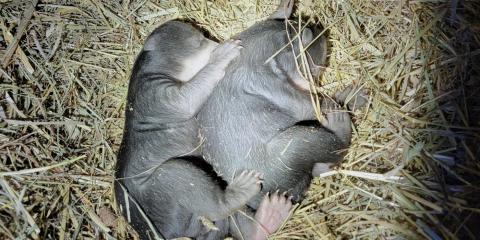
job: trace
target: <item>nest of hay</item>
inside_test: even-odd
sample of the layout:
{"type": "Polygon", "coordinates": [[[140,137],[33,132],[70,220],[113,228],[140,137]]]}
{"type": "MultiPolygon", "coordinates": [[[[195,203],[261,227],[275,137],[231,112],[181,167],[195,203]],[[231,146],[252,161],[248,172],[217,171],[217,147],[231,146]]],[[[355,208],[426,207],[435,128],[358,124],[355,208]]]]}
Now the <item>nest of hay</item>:
{"type": "MultiPolygon", "coordinates": [[[[362,238],[366,239],[419,238],[439,239],[474,238],[479,234],[480,210],[478,201],[480,167],[478,155],[480,103],[479,90],[480,20],[475,18],[480,9],[480,3],[472,1],[322,1],[304,0],[297,3],[297,15],[323,24],[329,34],[330,50],[328,67],[319,82],[327,95],[352,83],[365,86],[370,92],[369,107],[354,113],[354,137],[347,155],[339,168],[314,180],[306,199],[298,206],[291,218],[271,239],[313,239],[362,238]]],[[[268,16],[276,8],[278,1],[261,0],[257,1],[127,1],[123,2],[94,0],[83,1],[61,0],[24,1],[0,0],[0,200],[0,238],[68,239],[85,238],[130,238],[134,236],[117,214],[112,192],[113,170],[123,127],[123,112],[130,70],[144,39],[155,26],[171,19],[180,18],[192,19],[218,39],[226,39],[268,16]]]]}

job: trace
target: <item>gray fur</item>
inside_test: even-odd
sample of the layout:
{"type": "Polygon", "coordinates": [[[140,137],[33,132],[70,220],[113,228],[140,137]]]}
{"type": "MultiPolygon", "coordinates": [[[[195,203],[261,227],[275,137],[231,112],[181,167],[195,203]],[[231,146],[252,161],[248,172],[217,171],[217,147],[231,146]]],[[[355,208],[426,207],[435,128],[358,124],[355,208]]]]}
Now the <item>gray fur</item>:
{"type": "Polygon", "coordinates": [[[179,72],[185,71],[184,60],[195,56],[211,44],[198,30],[185,23],[171,21],[157,28],[148,38],[143,49],[138,56],[131,74],[126,110],[126,121],[123,141],[118,156],[115,188],[116,198],[124,214],[144,240],[155,233],[166,238],[185,236],[189,237],[214,239],[227,234],[229,224],[226,217],[244,206],[247,201],[260,190],[259,174],[255,172],[246,172],[240,175],[224,188],[217,182],[215,176],[208,175],[197,150],[201,142],[198,136],[198,125],[194,117],[203,105],[217,83],[224,76],[225,68],[239,52],[238,42],[229,41],[215,48],[204,62],[201,69],[189,79],[179,79],[179,72]],[[209,231],[201,222],[200,217],[205,217],[215,222],[220,231],[209,231]],[[154,226],[147,226],[150,221],[154,226]]]}
{"type": "MultiPolygon", "coordinates": [[[[288,191],[298,200],[310,182],[315,162],[335,163],[343,157],[335,152],[347,147],[350,140],[350,119],[343,113],[327,112],[328,122],[318,125],[302,125],[297,123],[316,119],[310,98],[294,63],[294,55],[298,54],[298,40],[281,52],[269,62],[265,61],[281,48],[288,43],[287,30],[292,38],[298,30],[291,27],[286,29],[284,20],[291,14],[292,0],[282,1],[286,8],[280,8],[270,19],[255,25],[238,35],[244,48],[238,58],[231,57],[235,48],[228,48],[227,43],[213,51],[208,61],[192,78],[181,79],[184,59],[190,57],[210,43],[199,31],[187,24],[174,21],[162,25],[150,35],[137,59],[131,76],[127,103],[124,137],[118,157],[115,192],[117,200],[134,227],[144,240],[155,231],[164,238],[189,237],[200,239],[217,239],[230,235],[247,239],[256,227],[251,218],[260,201],[258,172],[264,173],[263,192],[288,191]],[[217,231],[211,231],[199,221],[202,216],[214,221],[217,231]],[[247,215],[236,212],[241,208],[247,215]]],[[[309,49],[307,53],[313,74],[318,75],[326,59],[326,37],[320,37],[309,49]]],[[[311,27],[302,34],[304,47],[321,31],[318,27],[311,27]]],[[[340,94],[338,100],[342,101],[345,94],[340,94]]]]}
{"type": "MultiPolygon", "coordinates": [[[[297,201],[309,185],[314,164],[318,162],[336,163],[343,157],[338,151],[347,147],[350,140],[349,134],[335,134],[335,129],[348,127],[350,132],[350,119],[341,117],[342,123],[335,122],[338,118],[333,118],[329,128],[315,124],[311,126],[298,125],[299,122],[316,119],[309,94],[296,88],[294,79],[299,77],[294,61],[294,55],[291,47],[287,47],[271,61],[264,65],[267,59],[288,43],[287,32],[284,21],[268,20],[255,25],[238,35],[244,47],[239,57],[227,68],[225,77],[215,90],[198,115],[202,136],[206,139],[202,151],[205,158],[226,181],[233,178],[234,173],[247,169],[256,169],[264,174],[263,193],[277,190],[290,192],[297,201]]],[[[312,58],[311,64],[325,65],[326,39],[321,39],[314,43],[308,53],[312,58]]],[[[257,208],[261,195],[260,193],[248,205],[253,208],[257,208]]],[[[312,28],[306,31],[319,32],[318,29],[312,28]]],[[[295,29],[289,28],[292,37],[295,29]]],[[[294,48],[299,43],[294,42],[294,48]]]]}

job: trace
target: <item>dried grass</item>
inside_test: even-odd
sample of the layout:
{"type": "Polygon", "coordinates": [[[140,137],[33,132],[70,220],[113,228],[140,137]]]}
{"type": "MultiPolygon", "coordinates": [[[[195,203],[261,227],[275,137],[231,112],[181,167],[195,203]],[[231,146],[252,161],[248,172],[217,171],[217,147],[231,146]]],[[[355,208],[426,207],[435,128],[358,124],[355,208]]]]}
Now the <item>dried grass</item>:
{"type": "MultiPolygon", "coordinates": [[[[393,1],[321,1],[303,0],[297,5],[300,15],[322,23],[328,30],[331,47],[328,67],[320,82],[325,92],[330,93],[352,83],[363,85],[370,91],[369,108],[355,111],[354,139],[345,160],[337,170],[315,179],[306,199],[297,208],[292,217],[272,239],[317,239],[360,238],[364,239],[421,238],[438,239],[475,238],[480,211],[478,202],[480,166],[478,162],[479,122],[479,85],[480,21],[474,17],[480,10],[480,4],[474,1],[393,1]]],[[[218,39],[226,39],[265,17],[275,9],[278,1],[235,1],[219,0],[214,2],[186,0],[170,1],[130,1],[122,2],[93,0],[81,1],[63,0],[21,1],[2,0],[0,4],[0,60],[0,119],[0,238],[67,239],[116,238],[121,239],[133,237],[122,219],[113,220],[110,211],[115,211],[112,189],[115,154],[121,139],[123,124],[123,111],[129,71],[146,35],[157,25],[173,18],[191,18],[218,39]]]]}

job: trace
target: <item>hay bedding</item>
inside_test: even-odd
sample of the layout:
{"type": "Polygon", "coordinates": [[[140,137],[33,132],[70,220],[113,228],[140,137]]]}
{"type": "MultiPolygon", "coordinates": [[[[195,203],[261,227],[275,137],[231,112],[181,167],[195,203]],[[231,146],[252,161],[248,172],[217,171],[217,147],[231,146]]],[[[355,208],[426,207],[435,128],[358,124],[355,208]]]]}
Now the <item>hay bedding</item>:
{"type": "MultiPolygon", "coordinates": [[[[480,7],[476,1],[322,1],[304,0],[299,2],[297,14],[322,23],[329,30],[330,45],[329,65],[320,82],[327,94],[354,82],[371,90],[369,108],[355,112],[355,125],[353,142],[343,163],[336,171],[314,181],[306,199],[298,207],[292,217],[272,239],[323,239],[346,238],[379,239],[404,238],[410,239],[425,238],[437,239],[474,238],[480,211],[478,200],[479,167],[478,158],[479,123],[478,72],[480,23],[474,18],[480,7]]],[[[133,1],[22,1],[0,0],[0,57],[2,66],[0,70],[0,238],[69,239],[132,238],[124,222],[113,215],[115,208],[112,191],[112,178],[116,152],[122,136],[124,103],[130,69],[146,35],[158,24],[174,18],[191,18],[218,39],[225,39],[262,19],[275,9],[277,1],[133,1]]]]}

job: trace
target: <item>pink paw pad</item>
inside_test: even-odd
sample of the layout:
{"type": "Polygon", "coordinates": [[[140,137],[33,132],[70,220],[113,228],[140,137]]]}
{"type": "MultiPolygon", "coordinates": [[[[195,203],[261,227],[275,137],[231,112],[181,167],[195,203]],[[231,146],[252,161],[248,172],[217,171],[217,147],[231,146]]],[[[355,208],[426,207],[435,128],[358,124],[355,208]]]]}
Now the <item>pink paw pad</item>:
{"type": "Polygon", "coordinates": [[[286,193],[281,194],[278,191],[272,194],[266,194],[262,200],[259,207],[256,212],[255,219],[259,225],[256,230],[253,239],[266,239],[266,237],[276,231],[288,217],[292,206],[292,196],[288,197],[286,193]]]}

